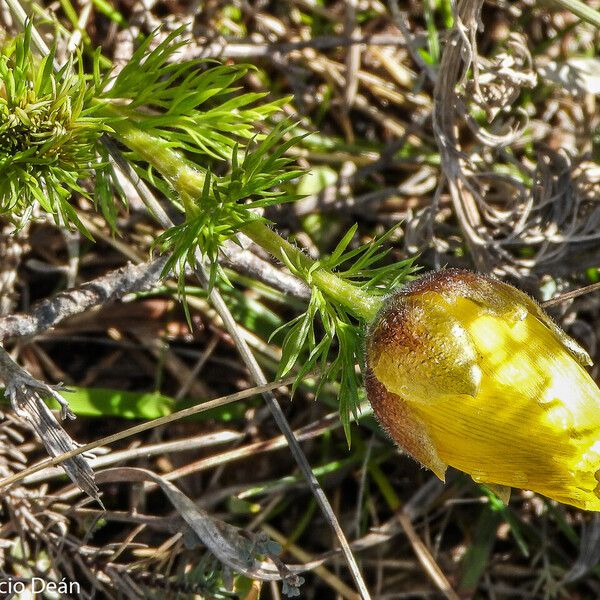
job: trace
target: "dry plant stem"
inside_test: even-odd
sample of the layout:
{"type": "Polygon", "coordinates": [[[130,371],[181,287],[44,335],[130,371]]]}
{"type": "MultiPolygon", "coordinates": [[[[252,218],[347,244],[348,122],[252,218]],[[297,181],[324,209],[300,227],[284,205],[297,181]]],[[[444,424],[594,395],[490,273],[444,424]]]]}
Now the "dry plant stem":
{"type": "Polygon", "coordinates": [[[319,36],[305,41],[273,43],[249,43],[227,41],[208,43],[198,42],[182,49],[183,59],[190,60],[201,58],[237,58],[246,59],[263,57],[271,58],[301,50],[311,48],[318,50],[325,50],[338,47],[346,47],[358,45],[371,46],[399,46],[405,44],[401,37],[394,34],[377,34],[351,37],[345,36],[319,36]]]}
{"type": "MultiPolygon", "coordinates": [[[[95,469],[109,467],[119,463],[158,455],[163,456],[170,453],[183,452],[199,448],[206,448],[242,440],[243,434],[236,432],[225,430],[219,432],[190,438],[134,447],[126,450],[109,452],[105,455],[97,457],[90,461],[90,465],[95,469]]],[[[49,480],[61,475],[61,470],[57,468],[51,468],[27,477],[23,482],[27,485],[49,480]]],[[[172,471],[167,475],[166,479],[171,480],[172,471]]]]}
{"type": "Polygon", "coordinates": [[[437,78],[437,73],[433,66],[427,63],[421,55],[419,51],[420,46],[417,42],[416,36],[410,31],[407,22],[408,14],[404,11],[400,10],[398,0],[388,0],[389,8],[395,23],[402,33],[405,45],[413,60],[418,66],[421,72],[426,74],[433,83],[437,78]]]}
{"type": "MultiPolygon", "coordinates": [[[[358,44],[349,47],[346,54],[345,69],[345,85],[343,103],[344,101],[344,108],[347,112],[353,105],[358,89],[358,85],[357,72],[360,68],[361,56],[361,48],[358,44]]],[[[356,17],[357,7],[357,0],[347,0],[346,5],[344,29],[346,34],[352,39],[358,39],[360,36],[360,25],[358,25],[356,17]]]]}
{"type": "MultiPolygon", "coordinates": [[[[164,476],[166,480],[173,481],[210,468],[220,467],[233,461],[240,460],[263,453],[272,452],[278,449],[285,448],[288,444],[286,437],[282,434],[267,440],[251,443],[244,446],[238,446],[220,453],[205,457],[171,471],[164,476]]],[[[340,427],[339,415],[335,413],[329,415],[323,419],[294,431],[294,436],[298,442],[317,438],[340,427]]],[[[147,485],[146,492],[151,488],[147,485]]],[[[95,460],[91,466],[96,466],[95,460]]]]}
{"type": "Polygon", "coordinates": [[[541,305],[546,308],[556,305],[568,300],[600,290],[600,281],[599,283],[595,283],[573,290],[560,294],[554,298],[552,298],[544,302],[541,302],[541,305]]]}
{"type": "Polygon", "coordinates": [[[158,283],[167,258],[163,257],[138,265],[129,265],[97,278],[78,287],[62,292],[51,298],[37,303],[29,313],[15,314],[0,318],[0,341],[18,337],[29,337],[37,335],[56,325],[68,317],[84,312],[89,309],[118,299],[129,293],[141,291],[149,289],[158,283]]]}

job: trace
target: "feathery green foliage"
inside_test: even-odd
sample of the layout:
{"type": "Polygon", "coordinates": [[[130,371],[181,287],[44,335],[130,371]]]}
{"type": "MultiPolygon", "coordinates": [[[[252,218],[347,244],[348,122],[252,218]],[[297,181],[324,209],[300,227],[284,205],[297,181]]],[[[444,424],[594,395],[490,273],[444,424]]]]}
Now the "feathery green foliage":
{"type": "Polygon", "coordinates": [[[185,204],[188,216],[185,222],[168,230],[156,239],[156,245],[164,252],[170,252],[171,256],[165,267],[168,272],[178,265],[196,264],[198,252],[208,259],[210,267],[210,286],[214,284],[218,272],[217,265],[218,252],[224,241],[232,237],[250,221],[264,221],[259,210],[267,206],[293,201],[297,196],[278,187],[299,175],[300,171],[291,167],[291,159],[284,156],[285,151],[298,142],[300,138],[296,136],[284,141],[284,136],[289,133],[291,127],[280,124],[260,142],[248,144],[242,155],[237,144],[232,148],[230,161],[231,167],[230,172],[223,176],[215,175],[209,170],[204,173],[204,182],[200,195],[189,198],[185,204]]]}
{"type": "Polygon", "coordinates": [[[86,233],[71,202],[73,193],[88,196],[80,181],[105,169],[106,164],[98,160],[97,150],[100,137],[109,129],[105,119],[98,114],[99,107],[91,104],[95,89],[87,84],[80,57],[71,58],[58,72],[53,69],[55,50],[37,62],[31,52],[31,25],[24,33],[3,49],[0,55],[0,212],[20,225],[32,217],[36,204],[59,223],[74,224],[86,233]]]}
{"type": "Polygon", "coordinates": [[[204,60],[176,61],[177,53],[186,42],[182,37],[183,30],[179,29],[169,34],[155,49],[149,50],[155,36],[150,36],[141,44],[125,66],[114,79],[110,73],[102,77],[97,72],[96,83],[101,98],[118,103],[122,115],[150,134],[168,138],[171,147],[218,160],[230,160],[233,150],[257,136],[256,124],[278,112],[289,99],[285,98],[270,102],[262,102],[267,93],[240,93],[237,84],[253,67],[249,65],[215,65],[213,61],[204,60]]]}
{"type": "Polygon", "coordinates": [[[301,173],[293,164],[287,152],[305,137],[294,134],[295,126],[285,121],[273,126],[273,117],[289,99],[267,102],[263,93],[241,93],[241,79],[253,68],[247,65],[220,65],[204,60],[182,61],[176,58],[185,42],[179,29],[154,46],[158,32],[146,39],[120,73],[103,72],[96,52],[92,75],[85,75],[80,57],[73,58],[57,72],[53,67],[54,51],[38,61],[31,52],[31,26],[4,50],[0,60],[0,205],[3,214],[20,223],[43,211],[65,226],[75,226],[87,234],[77,214],[73,195],[88,196],[87,189],[93,189],[96,205],[116,233],[119,205],[114,195],[118,190],[103,135],[121,144],[134,170],[178,209],[182,219],[157,238],[154,246],[170,255],[165,271],[178,271],[180,295],[185,299],[185,267],[197,267],[199,259],[209,264],[209,283],[212,287],[223,274],[218,265],[218,254],[224,242],[242,231],[310,285],[312,294],[307,310],[289,324],[282,347],[281,377],[293,369],[301,357],[305,359],[298,372],[297,383],[316,367],[322,369],[324,380],[339,381],[340,413],[348,439],[350,418],[358,410],[360,382],[356,366],[362,362],[362,323],[375,315],[385,293],[408,278],[413,269],[412,261],[380,266],[387,252],[382,249],[391,232],[371,243],[348,250],[358,228],[351,228],[330,256],[315,262],[272,230],[260,211],[265,207],[296,199],[293,182],[301,173]],[[84,181],[93,178],[95,186],[84,186],[84,181]]]}

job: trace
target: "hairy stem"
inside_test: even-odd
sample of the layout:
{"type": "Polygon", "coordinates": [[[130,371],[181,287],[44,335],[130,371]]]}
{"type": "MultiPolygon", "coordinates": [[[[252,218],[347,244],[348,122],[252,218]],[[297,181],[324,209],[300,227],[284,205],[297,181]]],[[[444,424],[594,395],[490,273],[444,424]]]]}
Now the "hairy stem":
{"type": "MultiPolygon", "coordinates": [[[[358,318],[368,321],[374,319],[382,303],[380,298],[370,295],[358,286],[341,278],[330,271],[320,267],[315,267],[315,262],[297,247],[287,241],[262,221],[255,220],[249,222],[241,227],[241,231],[276,258],[285,264],[290,264],[296,267],[296,274],[351,311],[358,318]]],[[[128,119],[122,119],[120,115],[112,124],[117,138],[161,173],[182,198],[186,212],[191,216],[197,213],[201,208],[193,200],[201,195],[205,179],[204,173],[180,152],[174,149],[162,138],[138,128],[128,119]]],[[[117,109],[106,108],[112,112],[117,109]]]]}

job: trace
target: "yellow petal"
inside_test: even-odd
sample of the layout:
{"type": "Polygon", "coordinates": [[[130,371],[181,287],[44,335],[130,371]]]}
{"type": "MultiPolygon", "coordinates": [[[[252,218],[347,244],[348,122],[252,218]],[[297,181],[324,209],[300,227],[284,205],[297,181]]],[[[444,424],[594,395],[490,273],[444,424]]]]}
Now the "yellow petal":
{"type": "MultiPolygon", "coordinates": [[[[586,354],[543,313],[531,299],[515,289],[514,301],[510,303],[510,286],[468,273],[456,280],[456,271],[451,271],[452,283],[417,285],[397,297],[382,314],[379,323],[370,330],[367,351],[368,366],[387,392],[404,404],[415,423],[422,423],[421,432],[440,463],[453,466],[468,473],[478,482],[530,489],[557,500],[590,510],[600,510],[600,390],[580,364],[587,361],[586,354]],[[490,290],[499,292],[489,299],[490,290]],[[474,276],[475,285],[467,285],[474,276]]],[[[381,402],[374,410],[391,435],[402,445],[408,434],[394,435],[404,424],[392,422],[381,402]]]]}

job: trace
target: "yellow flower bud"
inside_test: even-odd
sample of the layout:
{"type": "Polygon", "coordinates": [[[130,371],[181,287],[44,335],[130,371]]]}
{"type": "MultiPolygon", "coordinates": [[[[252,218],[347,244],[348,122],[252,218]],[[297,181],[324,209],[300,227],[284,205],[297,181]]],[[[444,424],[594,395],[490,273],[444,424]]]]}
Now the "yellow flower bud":
{"type": "Polygon", "coordinates": [[[505,283],[467,271],[447,270],[423,276],[391,295],[368,332],[366,385],[368,398],[380,422],[398,444],[443,480],[448,465],[470,474],[476,482],[529,489],[555,500],[589,510],[600,510],[600,390],[583,367],[592,363],[587,353],[568,337],[528,295],[505,283]]]}

